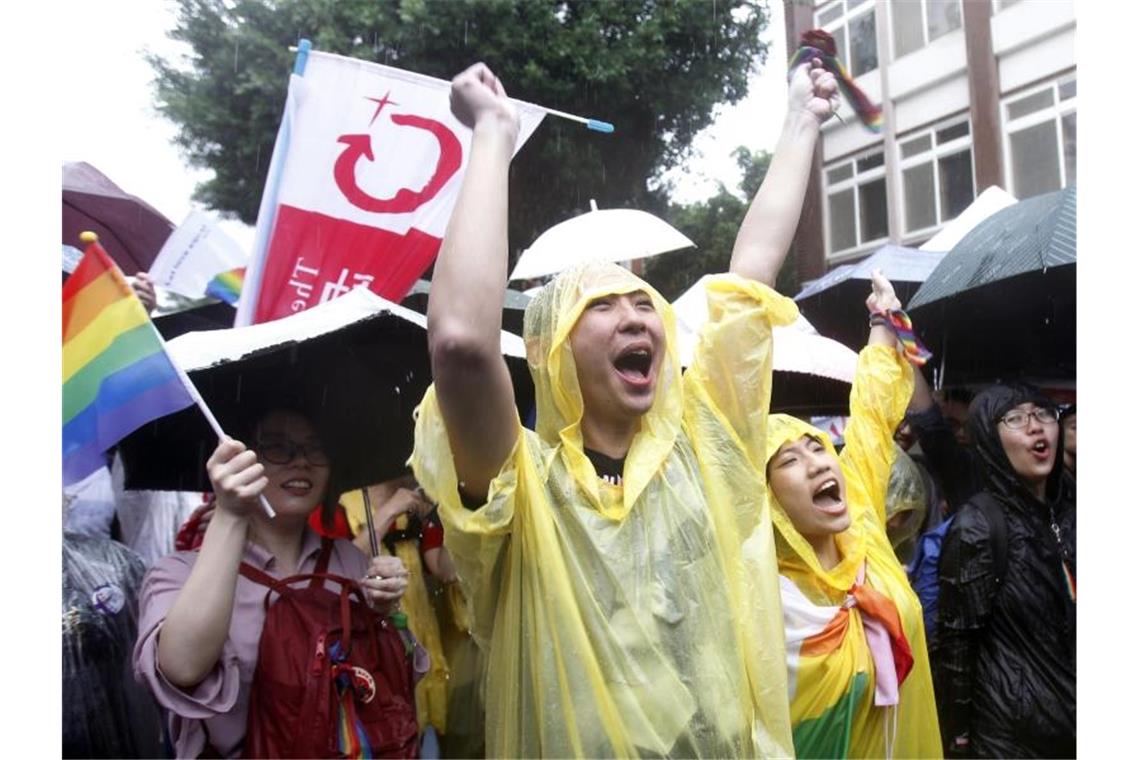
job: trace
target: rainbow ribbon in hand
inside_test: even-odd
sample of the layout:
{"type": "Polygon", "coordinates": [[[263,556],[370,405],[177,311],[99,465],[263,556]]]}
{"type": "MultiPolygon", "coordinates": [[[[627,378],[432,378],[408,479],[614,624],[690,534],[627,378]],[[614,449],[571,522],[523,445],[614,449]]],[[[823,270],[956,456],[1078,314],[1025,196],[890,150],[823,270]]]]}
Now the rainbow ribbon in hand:
{"type": "Polygon", "coordinates": [[[893,331],[902,347],[904,356],[912,365],[922,366],[932,357],[932,353],[919,341],[914,331],[912,323],[906,312],[900,309],[893,309],[874,313],[885,319],[885,325],[893,331]]]}
{"type": "Polygon", "coordinates": [[[815,58],[819,58],[825,69],[835,75],[839,87],[854,111],[866,128],[875,133],[881,132],[883,123],[882,109],[871,102],[867,96],[858,86],[837,57],[837,48],[833,37],[827,32],[821,29],[813,29],[804,32],[801,36],[801,45],[789,61],[789,82],[796,67],[815,58]]]}

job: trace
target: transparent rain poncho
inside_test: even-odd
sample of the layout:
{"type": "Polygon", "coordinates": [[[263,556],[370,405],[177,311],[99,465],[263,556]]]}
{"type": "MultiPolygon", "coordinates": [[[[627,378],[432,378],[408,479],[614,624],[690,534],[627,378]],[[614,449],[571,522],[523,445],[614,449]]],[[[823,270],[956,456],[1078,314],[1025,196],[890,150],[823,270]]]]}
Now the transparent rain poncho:
{"type": "MultiPolygon", "coordinates": [[[[778,532],[777,545],[786,633],[789,698],[797,757],[940,757],[942,753],[921,607],[886,533],[887,484],[896,450],[891,434],[902,418],[914,387],[911,368],[892,346],[866,346],[860,354],[851,395],[851,417],[844,431],[845,447],[838,457],[846,484],[846,501],[852,524],[835,538],[842,560],[834,569],[824,570],[810,544],[797,531],[769,487],[772,518],[778,532]],[[909,672],[897,689],[897,705],[877,706],[878,676],[871,646],[876,630],[902,635],[914,660],[909,672]]],[[[774,414],[769,421],[766,461],[785,443],[809,435],[819,439],[834,457],[836,453],[827,434],[798,419],[774,414]]],[[[892,645],[885,650],[893,671],[892,645]]]]}
{"type": "Polygon", "coordinates": [[[62,545],[62,757],[158,757],[161,752],[161,720],[158,709],[146,689],[132,678],[131,655],[137,633],[137,596],[145,570],[142,560],[128,548],[112,540],[64,533],[62,545]]]}
{"type": "Polygon", "coordinates": [[[536,388],[537,432],[519,426],[516,446],[489,488],[485,505],[473,512],[461,504],[448,438],[432,387],[418,410],[413,464],[418,481],[440,506],[448,546],[472,611],[472,634],[488,657],[485,686],[487,754],[494,757],[581,756],[790,756],[792,752],[773,532],[765,497],[762,461],[771,375],[771,325],[791,323],[798,315],[794,303],[762,285],[729,274],[711,279],[707,287],[711,317],[683,380],[675,349],[675,322],[670,305],[644,282],[614,264],[591,264],[565,272],[534,299],[526,313],[525,339],[536,388]],[[568,336],[584,308],[595,297],[639,291],[649,294],[665,325],[667,349],[653,402],[627,455],[621,486],[601,481],[584,452],[580,427],[583,406],[568,336]]]}
{"type": "Polygon", "coordinates": [[[896,556],[905,567],[913,560],[918,537],[926,520],[928,507],[927,487],[918,464],[895,443],[895,458],[890,473],[887,490],[886,505],[887,534],[896,556]]]}

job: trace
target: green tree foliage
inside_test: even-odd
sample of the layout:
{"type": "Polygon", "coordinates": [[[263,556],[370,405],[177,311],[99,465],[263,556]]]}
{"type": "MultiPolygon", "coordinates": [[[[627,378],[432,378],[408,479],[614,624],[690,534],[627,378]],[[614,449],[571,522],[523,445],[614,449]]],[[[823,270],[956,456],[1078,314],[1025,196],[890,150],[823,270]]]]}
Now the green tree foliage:
{"type": "Polygon", "coordinates": [[[561,119],[548,118],[516,158],[511,175],[511,247],[516,254],[549,226],[588,209],[591,197],[602,207],[633,207],[660,213],[668,203],[664,191],[648,189],[647,182],[687,157],[692,138],[710,123],[715,104],[738,102],[746,93],[749,74],[765,61],[767,51],[759,36],[769,23],[766,0],[189,0],[179,0],[179,18],[171,37],[188,43],[193,52],[185,62],[152,57],[158,109],[178,126],[178,143],[192,165],[214,170],[214,178],[197,187],[196,198],[212,208],[254,223],[283,105],[293,56],[287,49],[304,36],[318,49],[383,63],[446,79],[480,59],[496,70],[512,97],[615,123],[616,133],[603,136],[561,119]]]}
{"type": "MultiPolygon", "coordinates": [[[[742,174],[737,193],[730,192],[722,183],[715,195],[705,200],[686,205],[670,204],[662,216],[696,244],[697,248],[668,253],[646,260],[645,278],[669,300],[674,300],[705,274],[727,272],[736,235],[750,202],[763,182],[772,156],[766,151],[753,151],[741,145],[733,153],[742,174]]],[[[792,262],[787,259],[777,278],[777,290],[788,295],[793,294],[795,286],[792,262]]]]}

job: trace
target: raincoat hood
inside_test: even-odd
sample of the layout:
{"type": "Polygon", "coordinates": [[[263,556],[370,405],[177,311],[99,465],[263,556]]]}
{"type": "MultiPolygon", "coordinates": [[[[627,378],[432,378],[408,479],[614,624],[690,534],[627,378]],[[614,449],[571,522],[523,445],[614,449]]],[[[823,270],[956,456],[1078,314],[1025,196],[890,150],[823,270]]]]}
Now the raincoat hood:
{"type": "Polygon", "coordinates": [[[670,451],[681,428],[683,409],[680,363],[675,348],[676,327],[672,307],[656,290],[624,268],[612,263],[588,262],[565,271],[543,288],[527,307],[524,318],[524,335],[528,361],[536,391],[536,433],[549,445],[561,444],[567,464],[579,485],[589,494],[595,507],[609,519],[620,519],[626,515],[670,451]],[[598,480],[584,452],[581,424],[584,412],[584,404],[569,337],[587,305],[599,297],[631,293],[641,291],[649,295],[664,327],[664,351],[653,404],[641,421],[641,427],[626,457],[623,504],[606,506],[599,494],[598,480]]]}
{"type": "MultiPolygon", "coordinates": [[[[767,485],[767,496],[772,508],[772,520],[779,537],[776,543],[780,570],[788,574],[806,573],[833,590],[846,591],[855,583],[858,571],[866,555],[866,541],[860,516],[855,513],[860,510],[848,490],[847,506],[851,520],[850,527],[834,536],[842,559],[832,570],[825,570],[820,563],[814,549],[795,527],[778,501],[769,481],[767,485]]],[[[784,444],[798,440],[806,435],[818,439],[840,464],[844,480],[850,485],[851,478],[844,459],[839,456],[827,434],[806,422],[786,414],[774,414],[769,417],[765,461],[767,465],[784,444]]]]}
{"type": "MultiPolygon", "coordinates": [[[[1014,502],[1026,500],[1036,501],[1029,489],[1014,470],[1002,445],[998,430],[999,419],[1011,409],[1028,401],[1040,407],[1055,408],[1056,404],[1038,389],[1030,385],[1017,383],[995,385],[979,393],[971,403],[966,423],[974,446],[982,465],[983,476],[987,489],[1014,502]]],[[[1046,484],[1046,501],[1051,502],[1058,498],[1063,475],[1063,426],[1059,426],[1054,463],[1046,484]]]]}
{"type": "Polygon", "coordinates": [[[927,486],[918,465],[896,443],[895,450],[896,458],[888,481],[886,505],[887,531],[888,537],[900,561],[908,564],[914,552],[916,539],[926,520],[928,501],[927,486]]]}

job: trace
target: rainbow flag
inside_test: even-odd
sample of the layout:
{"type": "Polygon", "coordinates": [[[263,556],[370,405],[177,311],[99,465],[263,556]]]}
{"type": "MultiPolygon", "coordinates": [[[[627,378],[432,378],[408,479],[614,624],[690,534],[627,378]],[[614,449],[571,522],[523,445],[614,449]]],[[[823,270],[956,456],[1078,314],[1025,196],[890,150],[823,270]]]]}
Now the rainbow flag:
{"type": "Polygon", "coordinates": [[[241,293],[244,282],[246,268],[243,266],[218,274],[207,284],[206,294],[223,301],[231,305],[236,306],[241,293]]]}
{"type": "Polygon", "coordinates": [[[105,465],[105,452],[139,426],[195,403],[166,352],[163,341],[120,270],[96,241],[87,246],[82,260],[63,286],[63,483],[75,483],[105,465]]]}

